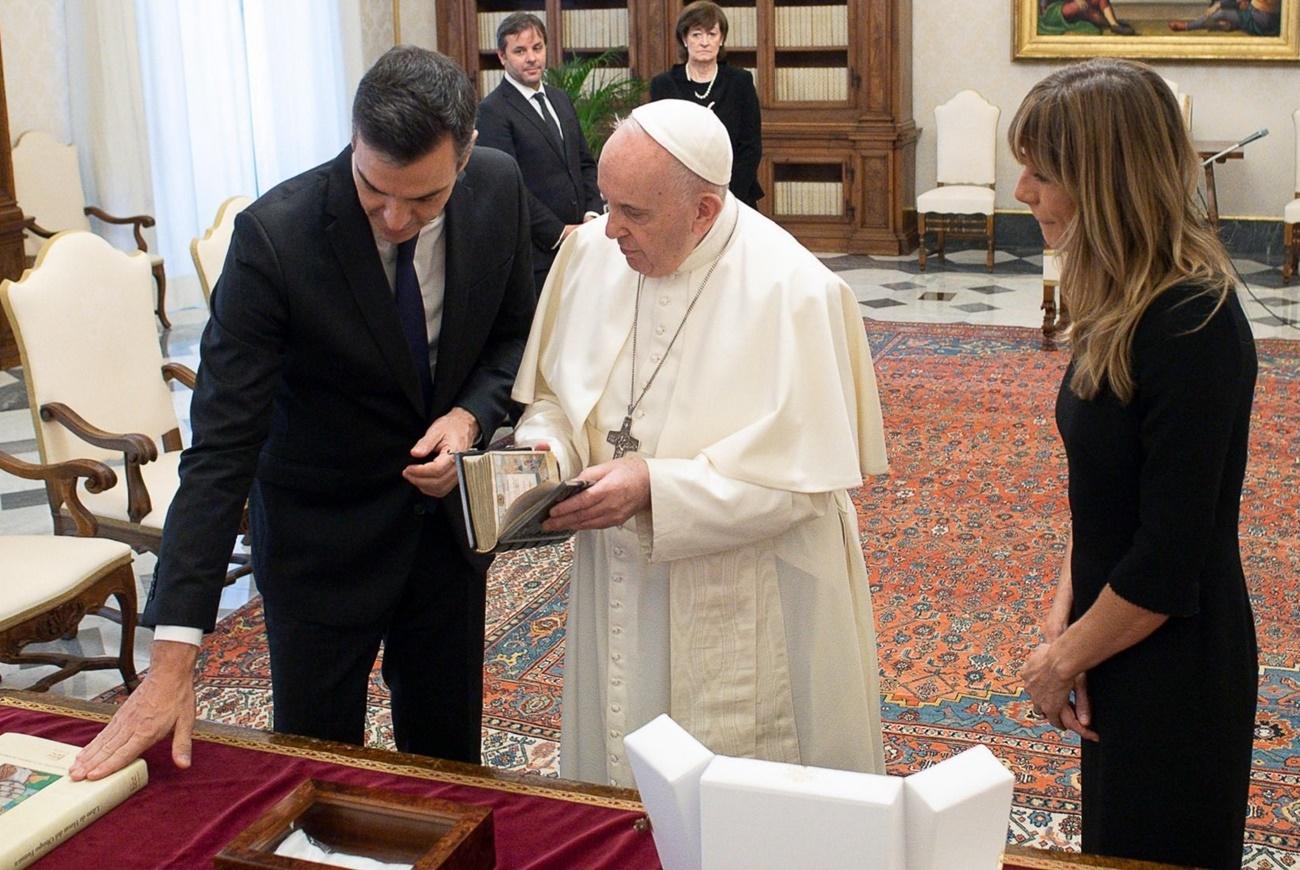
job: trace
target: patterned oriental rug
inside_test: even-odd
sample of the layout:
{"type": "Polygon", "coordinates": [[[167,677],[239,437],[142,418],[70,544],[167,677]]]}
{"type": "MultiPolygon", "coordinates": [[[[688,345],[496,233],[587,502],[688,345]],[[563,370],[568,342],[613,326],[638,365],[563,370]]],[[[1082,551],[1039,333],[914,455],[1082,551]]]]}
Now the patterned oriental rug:
{"type": "MultiPolygon", "coordinates": [[[[877,620],[889,773],[912,773],[979,742],[988,745],[1017,775],[1010,842],[1077,849],[1079,833],[1078,743],[1032,716],[1017,675],[1026,655],[1036,644],[1064,550],[1067,525],[1065,461],[1053,420],[1053,403],[1068,354],[1041,350],[1038,331],[1018,328],[866,321],[879,375],[892,470],[855,493],[877,620]]],[[[1300,864],[1300,630],[1300,550],[1294,534],[1300,510],[1300,343],[1266,339],[1258,343],[1260,367],[1241,525],[1242,548],[1253,597],[1262,664],[1246,866],[1260,870],[1300,864]]],[[[490,576],[485,680],[484,761],[492,766],[554,774],[558,745],[568,547],[516,552],[498,560],[490,576]]],[[[233,724],[268,728],[270,685],[260,603],[256,599],[231,616],[204,643],[197,694],[202,717],[233,724]]],[[[369,742],[392,745],[385,690],[376,669],[372,680],[369,742]]]]}

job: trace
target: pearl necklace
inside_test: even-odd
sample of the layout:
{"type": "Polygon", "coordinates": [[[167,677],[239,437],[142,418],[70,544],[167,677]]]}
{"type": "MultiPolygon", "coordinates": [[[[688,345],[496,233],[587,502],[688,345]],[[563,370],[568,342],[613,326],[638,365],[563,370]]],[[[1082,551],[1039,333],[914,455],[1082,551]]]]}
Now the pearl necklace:
{"type": "MultiPolygon", "coordinates": [[[[697,99],[702,100],[707,99],[717,79],[718,69],[716,64],[713,76],[709,81],[706,90],[702,93],[692,91],[697,99]]],[[[689,68],[687,74],[688,81],[694,84],[698,84],[690,77],[689,68]]]]}

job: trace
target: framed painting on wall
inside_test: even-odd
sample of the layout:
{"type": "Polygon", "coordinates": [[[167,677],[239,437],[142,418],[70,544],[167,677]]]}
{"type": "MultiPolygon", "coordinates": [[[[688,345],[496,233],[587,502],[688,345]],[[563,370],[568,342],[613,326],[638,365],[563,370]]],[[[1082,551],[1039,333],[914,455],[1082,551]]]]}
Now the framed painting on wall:
{"type": "Polygon", "coordinates": [[[1148,59],[1300,62],[1300,0],[1165,0],[1156,3],[1139,0],[1013,0],[1013,60],[1109,56],[1148,59]]]}

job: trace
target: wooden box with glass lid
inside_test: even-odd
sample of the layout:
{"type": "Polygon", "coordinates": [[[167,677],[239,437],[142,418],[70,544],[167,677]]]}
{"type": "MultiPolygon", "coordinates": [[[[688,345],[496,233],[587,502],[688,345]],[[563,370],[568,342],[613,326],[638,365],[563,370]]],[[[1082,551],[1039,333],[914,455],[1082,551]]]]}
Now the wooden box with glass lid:
{"type": "MultiPolygon", "coordinates": [[[[766,194],[758,207],[814,250],[892,254],[906,253],[916,248],[915,187],[915,149],[918,131],[911,117],[911,0],[719,0],[728,20],[727,63],[752,71],[762,112],[763,157],[757,177],[766,194]]],[[[440,49],[462,62],[483,88],[492,73],[501,74],[495,51],[495,20],[521,8],[544,15],[550,32],[549,63],[560,63],[573,52],[590,55],[611,47],[626,47],[626,66],[632,75],[648,80],[679,61],[674,25],[684,0],[639,0],[630,3],[601,0],[445,0],[438,4],[440,49]],[[619,23],[596,44],[584,45],[582,34],[607,14],[619,23]]]]}

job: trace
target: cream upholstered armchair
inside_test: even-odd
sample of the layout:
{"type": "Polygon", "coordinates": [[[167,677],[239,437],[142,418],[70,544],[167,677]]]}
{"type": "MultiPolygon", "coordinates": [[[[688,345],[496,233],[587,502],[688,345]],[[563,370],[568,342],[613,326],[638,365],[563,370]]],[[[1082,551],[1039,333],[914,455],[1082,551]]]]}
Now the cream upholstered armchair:
{"type": "Polygon", "coordinates": [[[1173,94],[1180,110],[1186,130],[1190,132],[1192,128],[1192,99],[1191,95],[1181,91],[1177,82],[1161,77],[1173,94]]]}
{"type": "Polygon", "coordinates": [[[235,216],[254,201],[250,197],[241,195],[228,198],[219,206],[213,225],[206,230],[201,238],[193,238],[190,244],[190,250],[200,282],[205,301],[210,304],[211,294],[221,273],[232,236],[235,216]]]}
{"type": "MultiPolygon", "coordinates": [[[[64,537],[28,535],[0,535],[0,660],[10,664],[54,665],[59,669],[28,688],[42,692],[56,683],[87,669],[118,668],[129,690],[138,684],[133,657],[137,594],[130,547],[120,542],[89,537],[64,537]],[[85,616],[97,613],[117,619],[122,627],[118,656],[87,657],[57,650],[23,651],[28,645],[56,640],[74,633],[85,616]],[[119,610],[110,612],[103,609],[110,595],[116,599],[119,610]]],[[[0,452],[0,470],[26,479],[41,480],[60,493],[80,534],[94,535],[97,522],[78,501],[76,480],[83,477],[88,491],[99,492],[112,487],[116,479],[112,470],[101,462],[77,460],[50,465],[35,465],[0,452]]]]}
{"type": "MultiPolygon", "coordinates": [[[[98,492],[83,486],[77,495],[97,521],[96,535],[121,541],[140,551],[158,552],[165,515],[177,488],[181,433],[168,384],[171,378],[193,387],[194,375],[187,367],[163,361],[150,309],[150,263],[144,253],[125,254],[89,232],[66,232],[55,235],[39,252],[35,265],[19,280],[0,283],[0,299],[17,339],[41,461],[49,465],[79,458],[122,462],[117,484],[98,492]]],[[[59,534],[74,534],[75,518],[62,490],[46,484],[55,531],[59,534]]]]}
{"type": "Polygon", "coordinates": [[[1284,282],[1289,282],[1296,271],[1298,258],[1300,260],[1300,235],[1297,231],[1297,224],[1300,224],[1300,108],[1293,112],[1292,118],[1295,131],[1295,198],[1284,207],[1283,217],[1284,231],[1284,259],[1282,273],[1284,282]]]}
{"type": "Polygon", "coordinates": [[[29,258],[35,255],[43,240],[65,230],[91,230],[90,216],[115,225],[132,225],[138,250],[146,254],[157,288],[156,314],[165,329],[171,326],[165,310],[166,279],[163,258],[149,252],[141,230],[154,226],[154,217],[147,215],[121,217],[108,214],[96,206],[87,204],[75,145],[62,143],[44,130],[31,130],[20,135],[12,150],[16,202],[26,218],[24,228],[29,232],[24,244],[29,258]]]}
{"type": "Polygon", "coordinates": [[[918,228],[920,243],[918,254],[919,268],[924,271],[927,259],[927,232],[934,231],[937,245],[935,253],[943,259],[946,238],[987,238],[987,268],[992,271],[994,263],[994,222],[996,137],[1000,110],[973,90],[963,90],[935,109],[937,145],[937,179],[939,186],[917,197],[918,228]]]}

